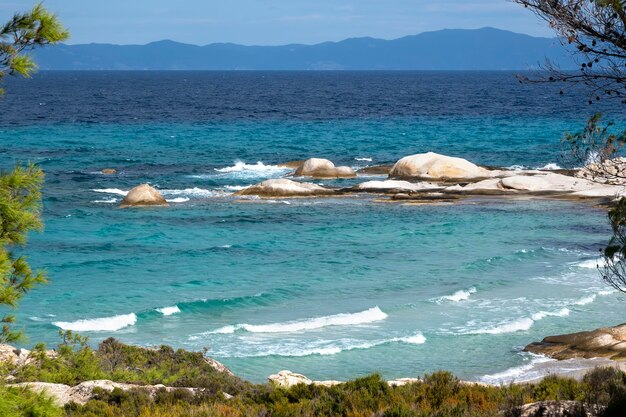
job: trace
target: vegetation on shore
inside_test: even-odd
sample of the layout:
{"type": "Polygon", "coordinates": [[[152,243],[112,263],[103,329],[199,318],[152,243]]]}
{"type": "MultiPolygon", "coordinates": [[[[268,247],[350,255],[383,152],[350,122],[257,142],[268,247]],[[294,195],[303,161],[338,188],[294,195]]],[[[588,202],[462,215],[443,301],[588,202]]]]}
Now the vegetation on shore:
{"type": "Polygon", "coordinates": [[[287,389],[269,384],[253,384],[214,368],[201,352],[189,352],[165,346],[153,349],[125,345],[114,339],[106,339],[95,351],[86,343],[86,339],[66,333],[64,342],[58,347],[56,357],[46,354],[45,346],[39,345],[31,354],[33,360],[24,365],[5,366],[2,372],[14,383],[39,381],[74,385],[89,380],[104,379],[141,385],[163,384],[172,387],[203,388],[195,394],[185,389],[170,390],[160,389],[153,396],[140,388],[124,391],[116,388],[113,392],[95,389],[95,397],[84,405],[70,404],[63,408],[55,406],[46,396],[31,393],[23,388],[0,386],[0,416],[59,417],[121,417],[270,416],[376,416],[380,417],[403,416],[518,416],[520,405],[546,400],[575,401],[603,410],[602,416],[618,416],[626,407],[626,374],[612,368],[597,368],[580,381],[551,375],[538,383],[495,387],[464,383],[447,372],[438,372],[424,376],[420,382],[392,388],[377,373],[332,387],[300,385],[287,389]]]}

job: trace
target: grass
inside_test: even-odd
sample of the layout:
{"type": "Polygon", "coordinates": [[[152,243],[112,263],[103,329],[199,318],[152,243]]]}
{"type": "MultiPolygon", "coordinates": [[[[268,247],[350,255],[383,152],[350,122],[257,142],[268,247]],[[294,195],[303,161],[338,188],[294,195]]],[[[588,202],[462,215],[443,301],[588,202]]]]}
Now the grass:
{"type": "Polygon", "coordinates": [[[603,407],[603,417],[622,416],[626,406],[626,374],[612,368],[597,368],[580,381],[550,375],[539,383],[493,387],[464,384],[448,372],[437,372],[423,377],[421,382],[392,388],[377,374],[332,387],[298,385],[290,389],[250,383],[212,368],[204,359],[204,354],[177,350],[164,346],[157,349],[147,349],[125,345],[111,338],[105,341],[94,351],[78,336],[65,334],[64,342],[58,349],[59,355],[56,359],[47,358],[43,345],[35,349],[36,361],[25,366],[8,370],[17,382],[40,381],[74,385],[86,380],[103,379],[129,383],[203,388],[202,393],[194,395],[185,390],[159,391],[152,398],[145,390],[137,389],[125,392],[117,389],[112,392],[97,391],[94,399],[82,406],[71,404],[62,409],[54,407],[45,397],[21,390],[0,387],[0,416],[58,417],[235,417],[240,416],[277,417],[290,416],[399,417],[411,416],[424,417],[514,417],[519,415],[519,405],[546,400],[570,400],[603,407]],[[224,392],[235,397],[225,399],[224,392]]]}

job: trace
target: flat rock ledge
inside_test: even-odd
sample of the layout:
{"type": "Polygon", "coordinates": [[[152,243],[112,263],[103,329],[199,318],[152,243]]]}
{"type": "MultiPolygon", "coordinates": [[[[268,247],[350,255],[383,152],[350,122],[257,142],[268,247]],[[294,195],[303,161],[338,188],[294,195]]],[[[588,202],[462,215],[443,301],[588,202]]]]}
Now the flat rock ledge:
{"type": "Polygon", "coordinates": [[[562,360],[574,358],[583,358],[587,359],[600,357],[615,360],[626,360],[626,324],[622,324],[617,326],[601,328],[595,330],[555,336],[549,336],[545,338],[540,342],[532,343],[525,347],[524,351],[548,356],[555,359],[562,360]]]}
{"type": "MultiPolygon", "coordinates": [[[[87,381],[73,387],[67,385],[39,382],[29,382],[7,385],[11,387],[27,389],[39,393],[43,393],[51,397],[57,405],[62,406],[72,403],[83,405],[95,397],[94,391],[96,388],[111,392],[116,388],[125,391],[138,390],[136,389],[145,390],[153,398],[159,390],[163,390],[169,392],[181,390],[196,394],[205,391],[201,388],[192,388],[170,387],[162,385],[139,385],[113,382],[109,380],[95,380],[93,381],[87,381]]],[[[226,393],[222,393],[226,399],[231,396],[226,393]]]]}
{"type": "Polygon", "coordinates": [[[328,195],[334,194],[334,191],[312,183],[303,183],[287,179],[270,179],[251,186],[234,194],[236,196],[256,196],[265,198],[296,197],[310,197],[328,195]]]}

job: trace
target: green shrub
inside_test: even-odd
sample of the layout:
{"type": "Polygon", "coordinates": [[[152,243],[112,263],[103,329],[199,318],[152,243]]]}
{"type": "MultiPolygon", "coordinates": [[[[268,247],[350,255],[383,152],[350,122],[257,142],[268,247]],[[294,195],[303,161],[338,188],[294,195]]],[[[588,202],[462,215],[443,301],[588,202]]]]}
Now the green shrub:
{"type": "Polygon", "coordinates": [[[17,388],[11,388],[0,386],[0,416],[5,417],[61,417],[63,414],[62,409],[56,406],[50,398],[41,394],[37,394],[25,389],[17,388]]]}

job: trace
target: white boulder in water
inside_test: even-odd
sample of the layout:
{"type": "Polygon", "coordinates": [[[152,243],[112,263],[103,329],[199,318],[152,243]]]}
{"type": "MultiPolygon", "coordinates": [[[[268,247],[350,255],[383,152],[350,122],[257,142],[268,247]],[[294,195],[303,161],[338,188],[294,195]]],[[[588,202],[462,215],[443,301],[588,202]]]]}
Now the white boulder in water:
{"type": "Polygon", "coordinates": [[[154,188],[147,184],[142,184],[130,190],[124,198],[120,205],[121,208],[136,206],[167,206],[169,205],[163,196],[154,188]]]}
{"type": "Polygon", "coordinates": [[[417,154],[405,157],[399,160],[393,167],[390,172],[389,176],[396,178],[421,178],[444,179],[467,179],[486,178],[492,176],[489,170],[480,167],[464,159],[442,155],[432,152],[421,154],[417,154]]]}
{"type": "Polygon", "coordinates": [[[263,197],[302,197],[333,194],[333,191],[325,188],[316,184],[298,182],[287,179],[270,179],[251,186],[243,190],[237,192],[235,195],[242,196],[247,196],[251,195],[263,197]]]}
{"type": "Polygon", "coordinates": [[[352,168],[345,166],[336,167],[330,160],[318,158],[310,158],[297,168],[293,176],[308,176],[316,178],[351,178],[356,177],[356,173],[352,168]]]}

